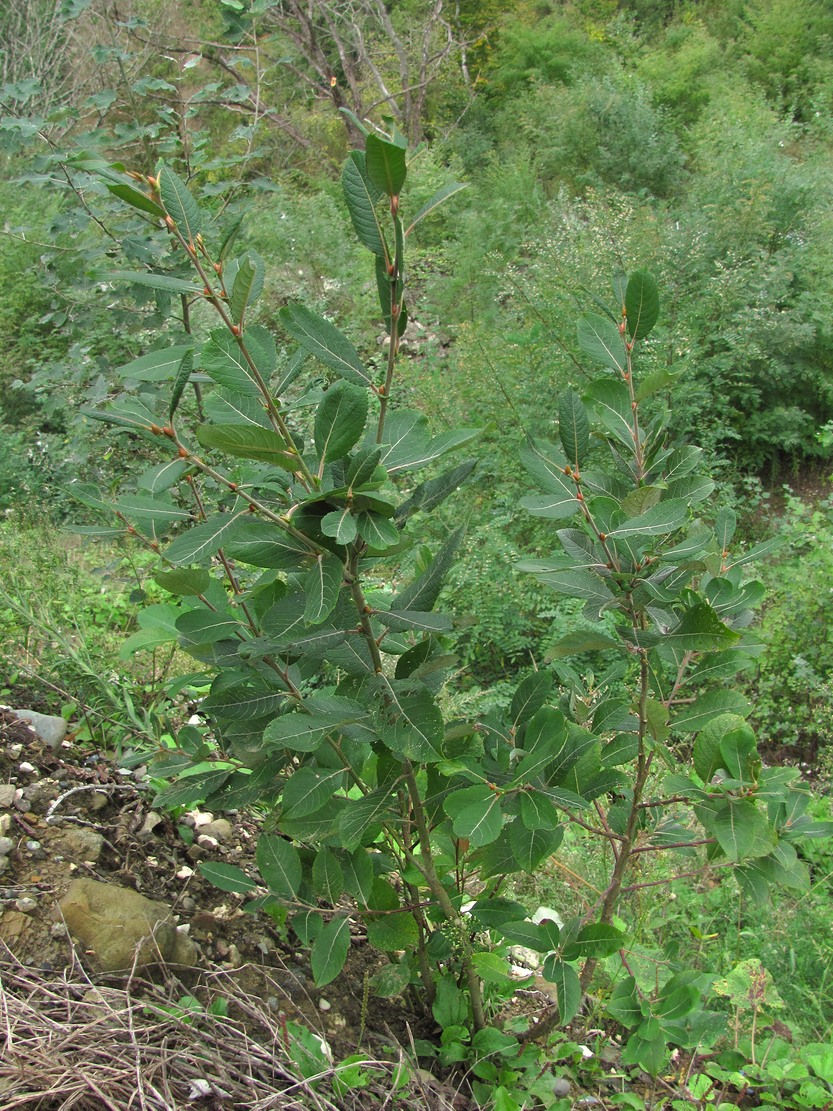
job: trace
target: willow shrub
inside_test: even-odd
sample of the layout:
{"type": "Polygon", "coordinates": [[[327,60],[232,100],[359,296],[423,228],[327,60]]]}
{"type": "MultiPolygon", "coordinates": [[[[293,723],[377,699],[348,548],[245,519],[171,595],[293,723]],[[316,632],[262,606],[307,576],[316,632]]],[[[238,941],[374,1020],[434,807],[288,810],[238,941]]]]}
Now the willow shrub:
{"type": "Polygon", "coordinates": [[[441,1047],[419,1046],[447,1062],[471,1057],[484,1094],[517,1076],[535,1038],[574,1018],[601,962],[606,967],[607,1013],[629,1030],[623,1059],[655,1072],[670,1044],[692,1047],[715,1041],[724,1022],[702,1008],[703,977],[681,962],[648,983],[632,973],[627,957],[631,939],[617,912],[629,893],[646,885],[639,868],[646,854],[669,854],[665,883],[708,867],[724,869],[758,899],[772,882],[805,889],[809,876],[794,847],[799,836],[829,832],[803,814],[809,802],[790,769],[761,767],[743,698],[731,688],[761,585],[744,577],[754,553],[733,548],[734,516],[721,511],[711,526],[699,515],[714,491],[697,447],[670,441],[659,397],[675,387],[663,369],[639,380],[635,359],[661,311],[656,284],[646,271],[616,277],[614,310],[580,318],[578,344],[598,374],[580,394],[569,388],[558,400],[559,445],[529,440],[520,458],[542,492],[523,498],[520,508],[552,524],[553,555],[523,565],[556,593],[584,600],[586,622],[552,647],[565,688],[544,668],[521,681],[506,711],[478,720],[444,715],[456,619],[434,607],[464,536],[459,526],[432,553],[420,541],[420,522],[468,478],[471,461],[440,462],[477,435],[468,429],[431,434],[425,416],[398,406],[397,353],[407,320],[405,255],[413,228],[458,186],[447,186],[415,216],[405,215],[406,147],[400,136],[371,130],[343,168],[344,195],[356,236],[372,257],[387,340],[384,357],[365,357],[343,331],[297,302],[280,309],[280,340],[252,318],[266,270],[261,257],[237,246],[238,225],[218,227],[167,164],[148,176],[97,166],[113,193],[148,220],[158,264],[110,274],[110,280],[181,307],[177,341],[143,356],[120,373],[146,382],[145,390],[90,413],[149,446],[159,461],[137,475],[135,490],[115,498],[87,486],[75,492],[160,555],[157,579],[171,601],[145,609],[132,649],[176,641],[196,659],[210,691],[198,709],[205,726],[185,725],[153,761],[151,774],[172,779],[157,802],[173,807],[204,800],[213,810],[257,805],[268,813],[257,847],[257,878],[229,865],[202,863],[203,875],[282,921],[309,950],[313,977],[322,986],[340,975],[355,926],[388,961],[371,985],[378,994],[416,993],[444,1031],[441,1047]],[[506,878],[535,871],[557,852],[571,823],[594,835],[610,875],[597,904],[576,919],[533,921],[506,878]],[[500,1004],[517,986],[508,951],[518,944],[535,951],[558,999],[525,1029],[500,1029],[500,1004]],[[569,657],[591,653],[616,659],[617,684],[586,691],[569,657]]]}

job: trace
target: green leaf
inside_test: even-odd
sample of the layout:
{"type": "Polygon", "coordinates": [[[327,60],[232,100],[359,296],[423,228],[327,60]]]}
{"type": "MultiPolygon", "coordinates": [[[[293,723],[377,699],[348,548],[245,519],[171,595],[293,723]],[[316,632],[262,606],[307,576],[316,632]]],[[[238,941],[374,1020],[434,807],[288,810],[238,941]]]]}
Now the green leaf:
{"type": "Polygon", "coordinates": [[[580,348],[595,361],[601,365],[624,372],[626,365],[626,355],[623,338],[615,324],[609,319],[594,313],[585,313],[579,320],[577,327],[577,336],[580,348]]]}
{"type": "Polygon", "coordinates": [[[350,918],[339,916],[328,923],[314,941],[310,955],[311,969],[316,986],[321,987],[331,982],[343,969],[350,946],[350,918]]]}
{"type": "Polygon", "coordinates": [[[267,725],[263,735],[264,744],[287,748],[297,752],[311,752],[316,750],[328,735],[338,731],[343,726],[356,718],[340,714],[324,715],[295,712],[275,718],[267,725]]]}
{"type": "Polygon", "coordinates": [[[197,864],[202,877],[214,886],[223,891],[240,894],[245,894],[255,889],[256,885],[239,867],[224,863],[205,862],[201,861],[197,864]]]}
{"type": "Polygon", "coordinates": [[[632,272],[629,277],[625,297],[625,305],[627,316],[627,331],[633,341],[644,339],[654,327],[659,316],[659,293],[657,285],[651,274],[643,270],[632,272]]]}
{"type": "Polygon", "coordinates": [[[203,772],[183,778],[170,787],[158,793],[154,799],[154,805],[171,809],[182,806],[188,806],[196,802],[200,802],[222,787],[223,783],[229,778],[230,770],[226,768],[203,772]]]}
{"type": "Polygon", "coordinates": [[[735,533],[737,520],[734,511],[728,507],[722,507],[715,515],[715,522],[714,531],[720,553],[727,553],[735,533]]]}
{"type": "Polygon", "coordinates": [[[282,707],[287,696],[283,693],[256,690],[244,683],[228,687],[217,693],[213,693],[201,704],[201,708],[220,717],[230,717],[236,720],[245,720],[260,717],[275,712],[282,707]]]}
{"type": "Polygon", "coordinates": [[[723,765],[720,747],[723,737],[733,730],[746,725],[743,717],[730,713],[724,713],[708,722],[700,731],[694,743],[693,754],[694,769],[705,784],[709,784],[716,771],[723,765]]]}
{"type": "Polygon", "coordinates": [[[524,678],[518,686],[513,696],[510,708],[510,718],[515,729],[525,725],[545,704],[552,689],[554,680],[552,674],[547,671],[536,671],[524,678]]]}
{"type": "Polygon", "coordinates": [[[404,233],[406,238],[421,221],[451,196],[468,187],[468,183],[450,182],[441,188],[424,204],[413,218],[404,233]]]}
{"type": "Polygon", "coordinates": [[[577,508],[575,504],[576,486],[572,479],[565,475],[564,461],[556,459],[557,449],[546,441],[535,440],[530,437],[521,445],[520,452],[521,461],[540,487],[549,493],[554,493],[573,503],[572,512],[577,508]]]}
{"type": "Polygon", "coordinates": [[[384,787],[373,791],[359,799],[349,799],[349,805],[340,818],[339,829],[342,845],[349,850],[357,849],[367,834],[375,836],[383,822],[394,816],[394,796],[390,788],[384,787]]]}
{"type": "Polygon", "coordinates": [[[658,1020],[652,1019],[643,1023],[641,1027],[630,1036],[623,1050],[621,1059],[625,1064],[638,1066],[651,1075],[656,1075],[662,1070],[667,1058],[667,1050],[664,1036],[658,1020]]]}
{"type": "Polygon", "coordinates": [[[316,413],[314,428],[314,443],[320,459],[330,462],[343,458],[362,436],[368,413],[368,391],[342,379],[328,389],[316,413]]]}
{"type": "Polygon", "coordinates": [[[360,512],[356,519],[356,524],[359,535],[372,551],[381,551],[399,544],[401,538],[400,534],[394,523],[377,513],[369,512],[360,512]]]}
{"type": "Polygon", "coordinates": [[[302,818],[315,813],[327,803],[341,784],[344,774],[341,768],[321,774],[310,767],[300,767],[285,784],[282,798],[284,818],[302,818]]]}
{"type": "Polygon", "coordinates": [[[547,653],[547,659],[557,659],[592,651],[603,651],[614,650],[619,652],[624,651],[624,644],[604,634],[590,630],[568,633],[558,641],[547,653]]]}
{"type": "Polygon", "coordinates": [[[246,310],[262,293],[265,276],[265,265],[262,259],[254,252],[250,252],[243,259],[235,276],[228,307],[230,317],[238,326],[242,327],[246,310]]]}
{"type": "Polygon", "coordinates": [[[592,923],[582,928],[575,939],[571,941],[564,947],[562,955],[565,960],[569,961],[591,959],[600,959],[611,955],[619,950],[625,942],[625,934],[614,926],[601,923],[592,923]]]}
{"type": "Polygon", "coordinates": [[[566,456],[575,469],[583,466],[589,446],[589,425],[584,405],[579,395],[573,389],[566,389],[559,398],[559,433],[562,446],[566,456]]]}
{"type": "Polygon", "coordinates": [[[564,832],[562,826],[552,830],[542,829],[528,830],[519,817],[509,825],[509,842],[513,859],[518,868],[531,875],[540,867],[541,863],[555,853],[563,840],[564,832]]]}
{"type": "Polygon", "coordinates": [[[164,218],[165,213],[162,208],[149,197],[133,186],[126,183],[109,183],[106,188],[116,197],[135,208],[158,218],[164,218]]]}
{"type": "Polygon", "coordinates": [[[585,395],[608,430],[629,450],[633,450],[634,442],[633,415],[629,392],[625,383],[618,379],[600,379],[589,383],[585,395]]]}
{"type": "MultiPolygon", "coordinates": [[[[485,983],[491,983],[503,985],[509,984],[513,979],[509,963],[506,959],[493,952],[477,952],[473,955],[472,963],[480,979],[485,983]]],[[[512,1038],[512,1042],[516,1044],[516,1040],[512,1038]]]]}
{"type": "Polygon", "coordinates": [[[150,352],[118,368],[115,373],[120,378],[154,382],[170,380],[181,365],[184,356],[193,351],[193,344],[182,344],[155,351],[150,352]]]}
{"type": "Polygon", "coordinates": [[[488,844],[497,839],[501,832],[503,821],[500,795],[485,786],[474,786],[451,792],[444,800],[443,807],[446,813],[451,818],[454,832],[457,837],[469,840],[473,848],[488,844]]]}
{"type": "Polygon", "coordinates": [[[425,571],[407,587],[392,599],[390,604],[391,610],[402,611],[410,610],[425,611],[431,610],[439,595],[446,576],[453,565],[457,552],[466,529],[462,526],[452,532],[425,571]]]}
{"type": "Polygon", "coordinates": [[[193,370],[194,360],[192,351],[188,350],[183,356],[177,369],[173,385],[168,414],[169,422],[172,421],[184,391],[190,379],[193,370]]]}
{"type": "Polygon", "coordinates": [[[374,615],[383,624],[395,631],[403,631],[414,630],[427,633],[437,633],[449,631],[453,626],[452,618],[445,614],[432,612],[408,611],[376,611],[374,615]]]}
{"type": "Polygon", "coordinates": [[[169,593],[186,596],[203,594],[209,587],[211,580],[209,572],[202,568],[176,568],[169,571],[159,571],[154,576],[154,581],[169,593]]]}
{"type": "Polygon", "coordinates": [[[404,911],[400,913],[381,915],[371,918],[367,922],[367,938],[370,945],[375,949],[386,952],[405,951],[412,951],[417,947],[419,940],[418,928],[415,920],[410,912],[404,911]]]}
{"type": "Polygon", "coordinates": [[[397,518],[405,517],[417,511],[427,512],[439,505],[463,483],[476,466],[476,460],[471,459],[464,462],[435,478],[424,481],[416,487],[406,501],[398,507],[395,514],[397,518]]]}
{"type": "Polygon", "coordinates": [[[606,1006],[607,1011],[614,1020],[627,1028],[631,1028],[642,1021],[643,1015],[636,986],[636,982],[634,976],[628,976],[615,987],[608,1000],[606,1006]]]}
{"type": "Polygon", "coordinates": [[[381,449],[381,463],[391,474],[420,469],[449,452],[469,442],[481,433],[476,429],[462,429],[450,431],[431,438],[428,432],[427,418],[422,414],[407,410],[398,410],[389,414],[385,424],[381,449]]]}
{"type": "Polygon", "coordinates": [[[490,929],[495,928],[500,929],[503,923],[516,920],[522,915],[526,915],[526,908],[517,901],[500,896],[484,895],[477,900],[470,908],[470,915],[483,928],[490,929]]]}
{"type": "Polygon", "coordinates": [[[349,854],[342,854],[345,889],[359,902],[366,905],[371,895],[374,879],[373,867],[370,854],[365,848],[360,847],[349,854]]]}
{"type": "Polygon", "coordinates": [[[257,567],[281,570],[297,568],[302,560],[313,554],[301,541],[285,533],[278,525],[253,519],[250,515],[246,514],[238,517],[225,542],[224,547],[229,557],[257,567]]]}
{"type": "Polygon", "coordinates": [[[333,850],[327,847],[323,847],[317,852],[312,868],[313,887],[317,896],[334,905],[341,895],[344,889],[344,874],[340,863],[333,850]]]}
{"type": "Polygon", "coordinates": [[[689,705],[683,707],[675,713],[672,724],[675,730],[685,732],[697,732],[714,719],[723,714],[729,713],[743,717],[751,711],[751,704],[739,691],[725,690],[715,690],[701,696],[689,705]]]}
{"type": "Polygon", "coordinates": [[[670,499],[660,503],[634,519],[625,522],[610,532],[608,536],[615,539],[645,536],[666,535],[680,528],[688,518],[689,509],[686,501],[681,499],[670,499]]]}
{"type": "Polygon", "coordinates": [[[198,235],[202,229],[201,215],[196,202],[190,193],[184,181],[165,165],[160,165],[157,174],[161,199],[166,210],[173,220],[186,243],[195,244],[198,235]]]}
{"type": "Polygon", "coordinates": [[[756,762],[760,769],[760,761],[757,761],[757,752],[755,734],[749,725],[745,723],[724,734],[720,742],[721,762],[731,778],[748,784],[754,781],[753,767],[756,762]]]}
{"type": "Polygon", "coordinates": [[[246,396],[230,390],[219,387],[210,392],[203,399],[203,410],[206,418],[215,425],[231,425],[254,426],[264,428],[272,428],[265,410],[262,397],[246,396]]]}
{"type": "Polygon", "coordinates": [[[771,851],[776,839],[775,831],[770,829],[766,820],[750,799],[729,800],[717,807],[711,826],[711,830],[729,860],[738,861],[750,857],[764,856],[771,851]]]}
{"type": "Polygon", "coordinates": [[[522,823],[527,830],[554,830],[560,825],[560,816],[558,810],[542,791],[526,791],[520,794],[520,815],[522,823]]]}
{"type": "Polygon", "coordinates": [[[344,575],[344,564],[339,557],[331,553],[325,553],[316,559],[306,577],[304,588],[306,599],[304,617],[308,624],[320,624],[333,610],[338,600],[338,596],[344,575]]]}
{"type": "Polygon", "coordinates": [[[345,198],[356,235],[361,243],[380,259],[387,260],[387,255],[383,232],[377,216],[375,206],[383,192],[373,186],[367,177],[364,152],[352,151],[348,158],[342,171],[342,184],[345,198]]]}
{"type": "Polygon", "coordinates": [[[176,458],[158,465],[143,473],[138,480],[138,486],[154,494],[163,492],[176,484],[189,468],[190,464],[184,460],[176,458]]]}
{"type": "Polygon", "coordinates": [[[348,545],[356,539],[358,532],[355,516],[347,506],[325,515],[321,520],[320,525],[322,534],[333,539],[339,544],[348,545]]]}
{"type": "Polygon", "coordinates": [[[696,604],[686,611],[678,625],[667,634],[661,635],[654,632],[635,633],[634,638],[640,646],[651,647],[660,643],[679,651],[708,651],[729,647],[739,641],[741,634],[736,632],[720,621],[719,617],[708,603],[703,602],[696,604]]]}
{"type": "Polygon", "coordinates": [[[178,508],[166,499],[140,494],[129,494],[115,499],[111,506],[114,510],[132,519],[153,521],[162,524],[170,524],[191,519],[191,514],[186,510],[178,508]]]}
{"type": "Polygon", "coordinates": [[[419,690],[400,695],[387,683],[391,704],[386,708],[381,725],[381,735],[384,742],[394,752],[406,758],[419,762],[435,762],[444,758],[443,745],[445,730],[442,712],[428,691],[419,690]]]}
{"type": "Polygon", "coordinates": [[[560,1023],[565,1026],[575,1017],[581,1004],[581,989],[578,975],[572,966],[554,957],[550,957],[545,961],[542,973],[544,979],[555,984],[557,993],[560,1023]]]}
{"type": "Polygon", "coordinates": [[[350,460],[345,479],[345,485],[351,490],[362,486],[373,478],[381,459],[381,450],[374,445],[360,448],[350,460]]]}
{"type": "Polygon", "coordinates": [[[251,425],[225,425],[203,424],[196,429],[196,436],[201,446],[216,449],[236,457],[253,459],[277,466],[289,472],[294,472],[301,466],[297,452],[287,450],[286,443],[283,437],[272,430],[251,425]]]}
{"type": "Polygon", "coordinates": [[[540,953],[546,953],[558,947],[560,930],[553,921],[548,921],[546,925],[524,920],[507,922],[496,927],[505,940],[515,945],[521,945],[540,953]]]}
{"type": "Polygon", "coordinates": [[[213,555],[223,546],[224,539],[241,515],[234,513],[222,513],[188,530],[177,537],[162,554],[168,562],[179,565],[194,563],[213,555]]]}
{"type": "Polygon", "coordinates": [[[286,331],[310,354],[317,358],[342,378],[359,385],[371,386],[372,379],[351,342],[345,335],[326,320],[298,304],[288,304],[280,310],[280,320],[286,331]]]}
{"type": "Polygon", "coordinates": [[[202,286],[197,286],[190,280],[179,278],[169,275],[157,274],[150,271],[123,271],[117,270],[107,272],[101,275],[101,280],[109,282],[123,282],[163,291],[191,295],[202,294],[202,286]]]}
{"type": "Polygon", "coordinates": [[[299,892],[302,877],[301,860],[297,850],[291,842],[275,833],[261,833],[258,839],[258,847],[255,856],[264,882],[272,893],[280,895],[281,899],[293,899],[299,892]]]}
{"type": "Polygon", "coordinates": [[[236,338],[224,329],[216,329],[203,347],[201,355],[201,365],[206,374],[221,386],[228,390],[246,397],[262,399],[262,391],[236,338]]]}
{"type": "Polygon", "coordinates": [[[201,609],[188,611],[179,617],[176,624],[180,635],[180,642],[185,646],[215,643],[220,640],[238,635],[244,629],[239,620],[226,614],[201,609]]]}
{"type": "Polygon", "coordinates": [[[407,174],[406,151],[396,144],[382,139],[374,134],[369,134],[366,141],[365,160],[366,173],[371,184],[389,197],[399,196],[407,174]]]}

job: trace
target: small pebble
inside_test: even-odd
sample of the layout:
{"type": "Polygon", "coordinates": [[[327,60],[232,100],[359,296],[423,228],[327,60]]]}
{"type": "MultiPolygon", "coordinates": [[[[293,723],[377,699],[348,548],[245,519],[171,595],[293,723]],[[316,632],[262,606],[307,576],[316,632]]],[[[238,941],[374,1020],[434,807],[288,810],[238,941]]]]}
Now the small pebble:
{"type": "Polygon", "coordinates": [[[185,880],[193,876],[194,872],[194,869],[188,866],[182,866],[176,873],[176,878],[185,880]]]}
{"type": "Polygon", "coordinates": [[[34,765],[27,761],[25,761],[20,763],[19,768],[19,772],[26,774],[38,774],[38,772],[34,765]]]}
{"type": "Polygon", "coordinates": [[[63,922],[57,922],[51,926],[50,933],[53,938],[62,938],[67,936],[67,928],[63,922]]]}
{"type": "Polygon", "coordinates": [[[267,1007],[271,1010],[279,1011],[281,1008],[281,1001],[278,997],[274,996],[269,996],[266,1001],[267,1003],[267,1007]]]}
{"type": "Polygon", "coordinates": [[[332,1005],[329,1001],[322,997],[319,1001],[318,1004],[319,1009],[323,1012],[328,1012],[331,1008],[332,1005]]]}
{"type": "Polygon", "coordinates": [[[11,759],[15,759],[20,756],[23,751],[23,744],[18,742],[9,746],[8,750],[8,754],[11,759]]]}
{"type": "Polygon", "coordinates": [[[87,807],[90,811],[97,812],[101,810],[107,806],[109,799],[107,794],[99,791],[95,791],[90,796],[87,802],[87,807]]]}
{"type": "Polygon", "coordinates": [[[16,900],[15,905],[18,911],[26,914],[30,913],[36,909],[38,904],[36,900],[30,897],[24,897],[16,900]]]}
{"type": "Polygon", "coordinates": [[[20,798],[15,800],[14,805],[15,809],[22,813],[27,813],[31,811],[32,807],[32,803],[21,796],[20,798]]]}
{"type": "Polygon", "coordinates": [[[243,959],[236,944],[231,944],[228,949],[227,959],[232,968],[237,969],[241,967],[243,963],[243,959]]]}
{"type": "Polygon", "coordinates": [[[4,836],[0,838],[0,855],[6,856],[14,849],[14,841],[8,837],[4,836]]]}
{"type": "Polygon", "coordinates": [[[205,849],[216,849],[218,846],[218,842],[216,838],[205,834],[202,834],[197,837],[197,845],[205,849]]]}
{"type": "Polygon", "coordinates": [[[145,817],[143,824],[138,834],[140,837],[150,835],[163,821],[162,815],[154,811],[149,811],[145,817]]]}
{"type": "Polygon", "coordinates": [[[196,900],[188,896],[184,896],[180,902],[180,907],[184,913],[192,913],[196,911],[197,905],[196,900]]]}
{"type": "Polygon", "coordinates": [[[5,836],[11,831],[13,819],[10,814],[5,814],[0,815],[0,836],[5,836]]]}
{"type": "Polygon", "coordinates": [[[26,840],[26,847],[29,852],[35,852],[41,849],[41,842],[34,840],[26,840]]]}
{"type": "Polygon", "coordinates": [[[560,1077],[554,1080],[552,1088],[552,1094],[558,1098],[563,1098],[569,1095],[571,1090],[570,1082],[566,1078],[560,1077]]]}
{"type": "Polygon", "coordinates": [[[197,840],[201,842],[203,836],[211,837],[217,841],[230,840],[233,831],[231,823],[227,819],[219,818],[198,827],[200,830],[200,836],[197,840]]]}

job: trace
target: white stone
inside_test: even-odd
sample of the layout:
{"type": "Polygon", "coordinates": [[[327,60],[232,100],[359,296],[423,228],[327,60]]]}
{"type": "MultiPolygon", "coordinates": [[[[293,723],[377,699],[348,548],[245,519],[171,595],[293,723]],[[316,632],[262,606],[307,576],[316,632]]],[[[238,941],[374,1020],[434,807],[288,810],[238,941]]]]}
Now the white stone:
{"type": "Polygon", "coordinates": [[[46,715],[30,710],[21,709],[10,711],[20,720],[26,722],[48,747],[56,749],[61,745],[67,732],[67,723],[63,718],[50,715],[46,715]]]}

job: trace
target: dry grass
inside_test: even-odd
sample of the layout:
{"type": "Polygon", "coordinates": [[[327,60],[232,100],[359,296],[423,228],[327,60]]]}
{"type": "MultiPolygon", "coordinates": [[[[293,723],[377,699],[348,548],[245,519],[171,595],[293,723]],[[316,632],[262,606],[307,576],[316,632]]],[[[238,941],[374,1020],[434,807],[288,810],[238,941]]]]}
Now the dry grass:
{"type": "Polygon", "coordinates": [[[73,1108],[77,1111],[175,1111],[190,1109],[258,1111],[344,1111],[348,1109],[397,1107],[404,1103],[444,1111],[460,1104],[417,1074],[410,1092],[393,1092],[390,1080],[395,1063],[368,1059],[363,1068],[373,1078],[366,1088],[334,1098],[330,1082],[337,1068],[305,1080],[294,1074],[284,1046],[286,1031],[283,1017],[240,989],[232,973],[212,973],[211,995],[224,997],[234,1018],[218,1018],[201,1012],[183,1017],[166,1013],[187,990],[174,979],[161,986],[133,976],[112,986],[103,978],[94,982],[76,960],[61,973],[46,974],[24,966],[7,951],[0,954],[0,1025],[5,1041],[0,1062],[0,1104],[5,1111],[23,1108],[57,1111],[73,1108]]]}

